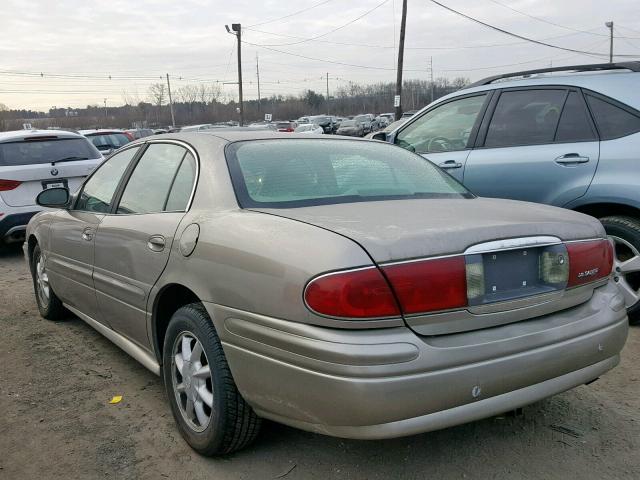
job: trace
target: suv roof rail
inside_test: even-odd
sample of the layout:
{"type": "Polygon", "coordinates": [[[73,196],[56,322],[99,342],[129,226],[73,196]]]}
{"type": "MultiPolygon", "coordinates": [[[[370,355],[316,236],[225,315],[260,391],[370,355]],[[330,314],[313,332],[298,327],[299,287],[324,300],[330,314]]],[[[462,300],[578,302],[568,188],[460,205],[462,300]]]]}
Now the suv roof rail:
{"type": "Polygon", "coordinates": [[[625,69],[634,72],[640,72],[640,61],[634,61],[632,62],[623,62],[611,63],[593,64],[553,67],[539,69],[529,70],[491,76],[470,84],[466,88],[481,86],[490,84],[497,80],[515,77],[525,76],[543,73],[558,72],[563,71],[582,72],[625,69]]]}

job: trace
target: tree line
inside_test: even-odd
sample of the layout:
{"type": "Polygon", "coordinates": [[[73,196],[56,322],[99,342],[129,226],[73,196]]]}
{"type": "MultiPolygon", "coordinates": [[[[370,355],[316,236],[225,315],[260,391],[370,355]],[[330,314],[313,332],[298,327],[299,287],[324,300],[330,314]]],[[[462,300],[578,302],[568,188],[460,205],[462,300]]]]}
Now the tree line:
{"type": "MultiPolygon", "coordinates": [[[[108,128],[161,127],[171,125],[168,90],[163,82],[149,85],[145,97],[123,91],[123,106],[88,105],[84,108],[53,107],[46,112],[23,109],[9,109],[0,102],[0,130],[10,130],[21,129],[24,122],[38,128],[108,128]]],[[[326,114],[345,116],[363,113],[378,113],[392,112],[395,87],[394,82],[381,82],[373,84],[362,84],[347,82],[333,91],[329,99],[321,93],[309,89],[297,95],[274,95],[244,102],[245,123],[263,120],[266,113],[270,113],[274,120],[296,119],[303,115],[326,114]]],[[[177,125],[235,121],[239,120],[237,100],[224,96],[219,83],[186,85],[172,92],[174,116],[177,125]]],[[[441,77],[433,82],[422,80],[406,80],[403,84],[402,106],[404,110],[417,110],[434,100],[466,86],[470,82],[465,78],[446,79],[441,77]]]]}

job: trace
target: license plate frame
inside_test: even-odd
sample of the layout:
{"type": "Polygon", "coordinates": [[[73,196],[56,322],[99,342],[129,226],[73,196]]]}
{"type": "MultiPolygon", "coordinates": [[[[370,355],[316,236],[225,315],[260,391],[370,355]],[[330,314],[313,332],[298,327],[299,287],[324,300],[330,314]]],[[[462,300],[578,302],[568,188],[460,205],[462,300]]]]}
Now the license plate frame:
{"type": "Polygon", "coordinates": [[[43,190],[47,190],[53,188],[67,188],[68,190],[68,182],[66,178],[62,178],[58,179],[44,180],[40,183],[42,184],[42,188],[43,190]]]}

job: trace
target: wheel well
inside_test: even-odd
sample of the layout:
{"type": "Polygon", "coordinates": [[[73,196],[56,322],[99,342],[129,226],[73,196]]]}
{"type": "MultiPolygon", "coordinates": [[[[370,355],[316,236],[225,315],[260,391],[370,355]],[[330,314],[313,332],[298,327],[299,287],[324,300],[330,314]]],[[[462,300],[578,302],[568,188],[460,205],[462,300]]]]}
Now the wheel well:
{"type": "Polygon", "coordinates": [[[577,207],[573,210],[598,218],[601,218],[609,216],[619,215],[628,216],[636,218],[640,218],[640,209],[623,204],[609,203],[600,203],[596,204],[590,204],[577,207]]]}
{"type": "Polygon", "coordinates": [[[159,293],[156,299],[153,311],[153,332],[156,355],[159,361],[162,361],[162,354],[165,335],[170,319],[178,309],[187,304],[201,302],[196,294],[188,288],[182,285],[176,284],[165,286],[159,293]]]}

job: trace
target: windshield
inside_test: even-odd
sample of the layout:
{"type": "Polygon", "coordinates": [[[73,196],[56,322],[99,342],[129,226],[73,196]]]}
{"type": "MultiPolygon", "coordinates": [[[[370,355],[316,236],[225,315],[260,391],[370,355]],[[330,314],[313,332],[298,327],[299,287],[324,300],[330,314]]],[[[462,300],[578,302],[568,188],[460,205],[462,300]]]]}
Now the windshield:
{"type": "Polygon", "coordinates": [[[41,140],[36,139],[23,141],[0,143],[0,166],[12,166],[49,163],[65,159],[73,159],[77,160],[101,158],[101,155],[93,145],[84,137],[80,138],[72,137],[74,138],[61,138],[41,140]]]}
{"type": "Polygon", "coordinates": [[[356,121],[354,120],[346,120],[342,122],[341,123],[340,127],[352,127],[356,125],[356,121]]]}
{"type": "Polygon", "coordinates": [[[362,116],[357,116],[353,119],[357,122],[365,122],[369,121],[369,118],[365,115],[360,115],[362,116]]]}
{"type": "Polygon", "coordinates": [[[299,139],[275,139],[232,143],[227,149],[227,159],[238,201],[243,208],[259,207],[282,208],[378,200],[429,198],[469,198],[473,197],[463,186],[422,157],[384,143],[341,140],[299,139]]]}

